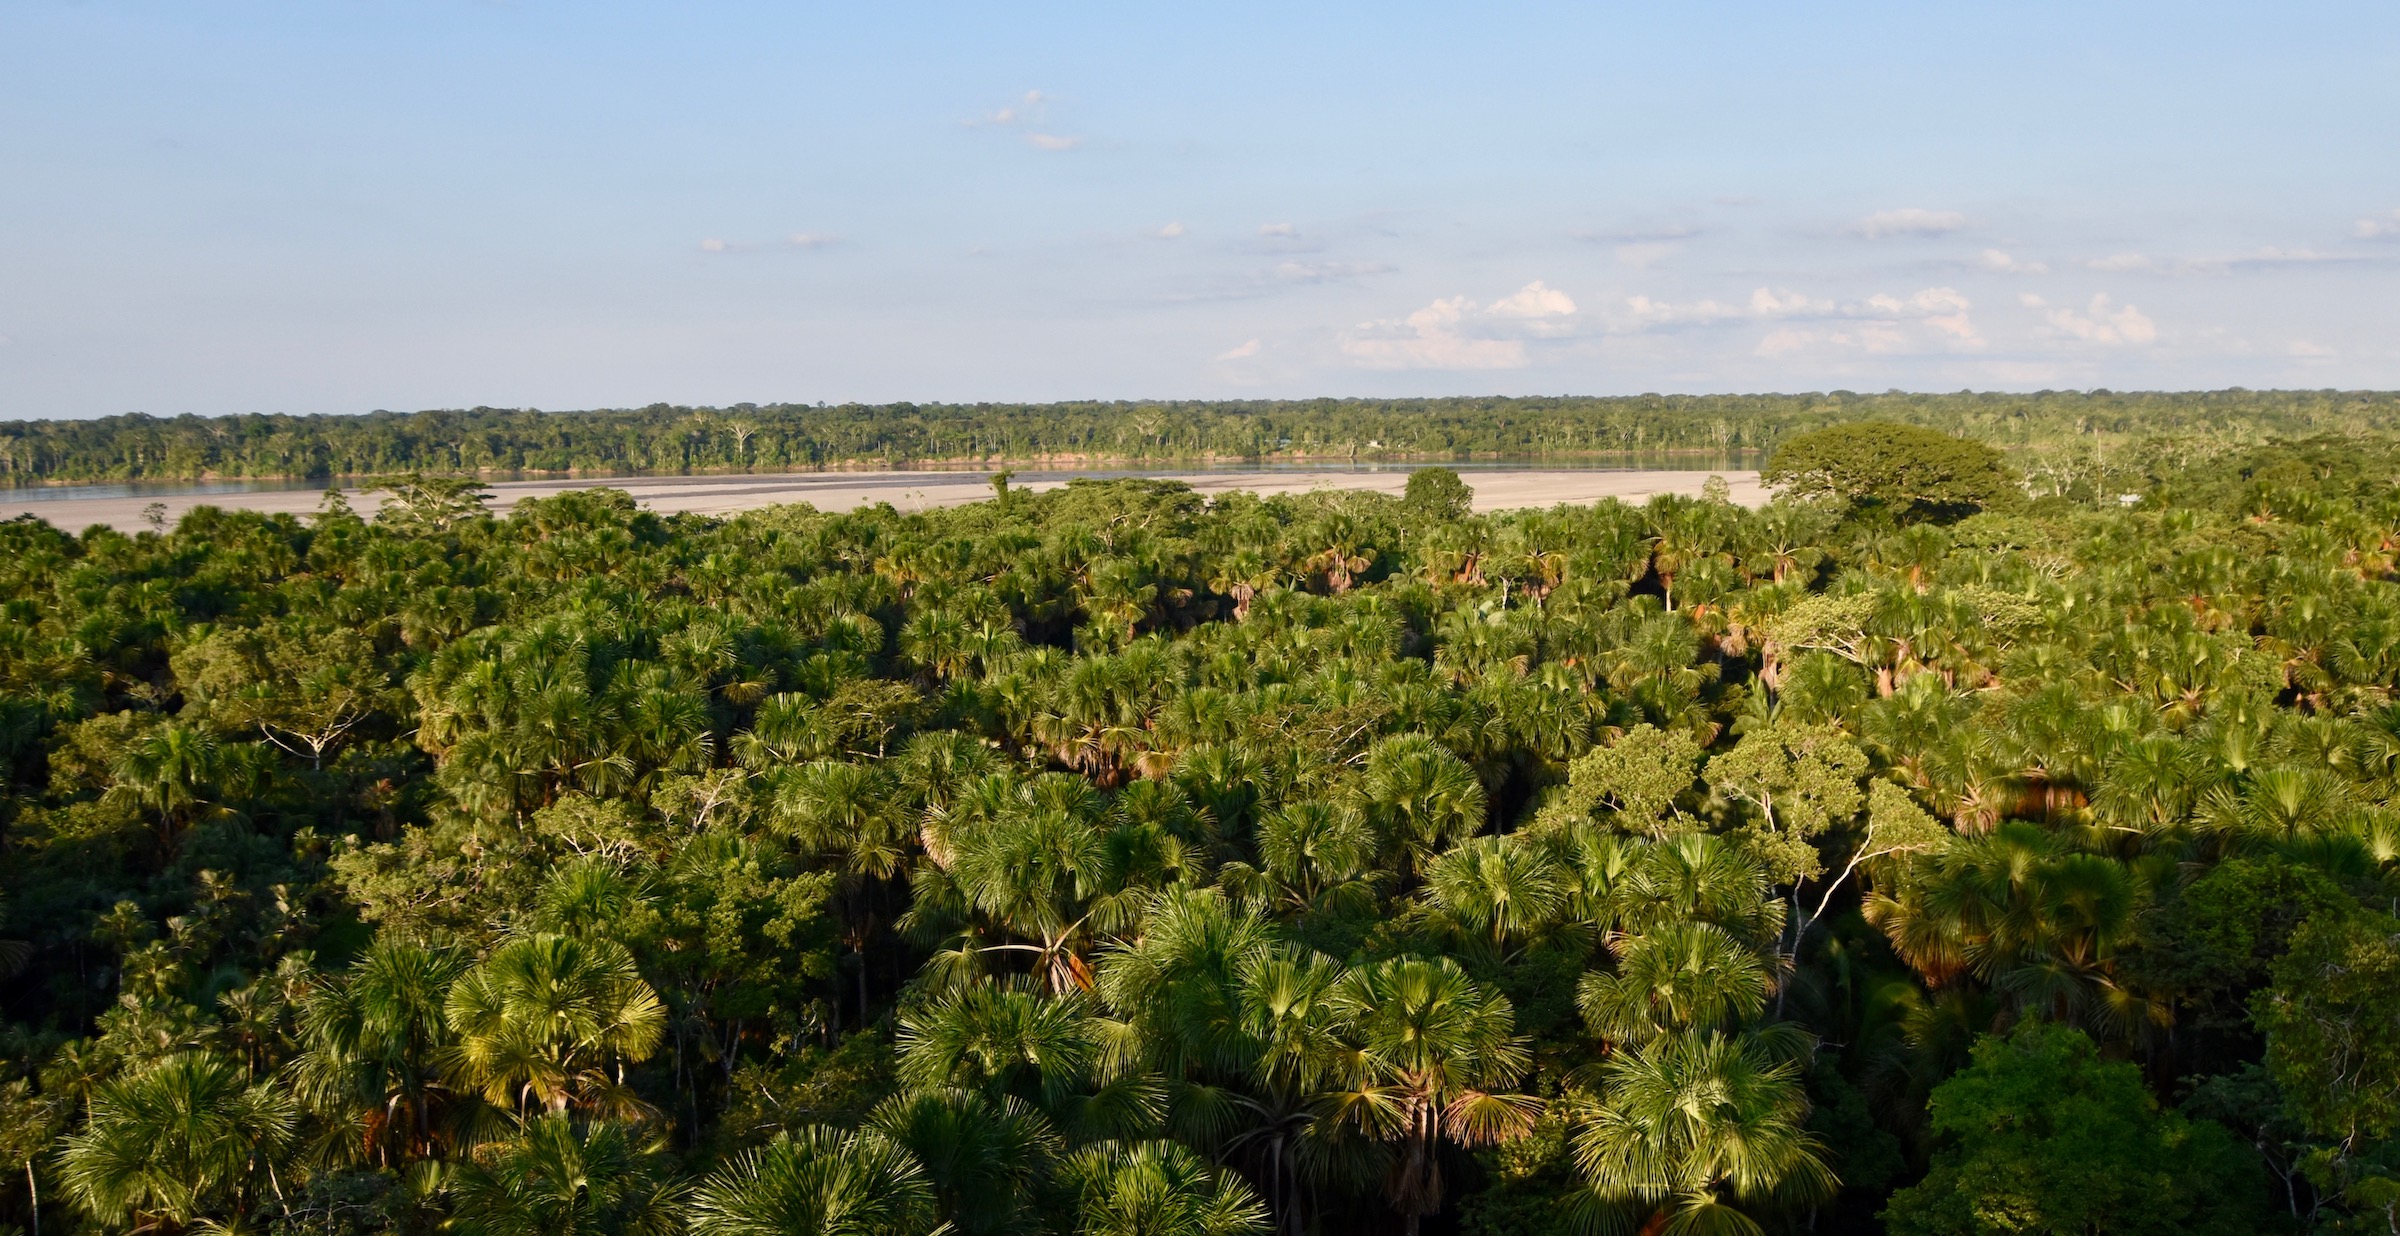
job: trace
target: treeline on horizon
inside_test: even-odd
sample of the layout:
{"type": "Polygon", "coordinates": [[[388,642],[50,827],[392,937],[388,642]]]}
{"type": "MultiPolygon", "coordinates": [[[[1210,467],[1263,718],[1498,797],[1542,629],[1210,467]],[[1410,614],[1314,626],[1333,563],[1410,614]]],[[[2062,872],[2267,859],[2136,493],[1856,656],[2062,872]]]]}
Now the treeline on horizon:
{"type": "Polygon", "coordinates": [[[370,520],[331,495],[312,516],[196,509],[171,528],[70,534],[27,516],[0,526],[0,1231],[74,1236],[1593,1236],[1597,1233],[2188,1236],[2394,1232],[2400,1173],[2400,498],[2393,446],[2325,435],[2193,465],[2137,492],[2029,493],[1996,448],[1898,425],[1847,425],[1786,443],[1767,470],[1782,496],[1754,511],[1708,494],[1478,515],[1457,472],[1419,469],[1406,492],[1203,497],[1171,480],[1089,480],[945,510],[658,517],[610,488],[521,502],[498,520],[461,479],[409,482],[370,520]]]}
{"type": "Polygon", "coordinates": [[[2066,460],[2163,444],[2177,467],[2194,457],[2274,438],[2387,433],[2400,419],[2400,392],[2231,390],[2193,393],[2091,392],[1669,396],[840,405],[776,404],[702,408],[657,404],[638,409],[567,412],[489,408],[358,415],[123,416],[0,423],[0,486],[98,481],[353,477],[413,473],[678,473],[963,462],[1266,460],[1341,458],[1439,461],[1479,458],[1567,459],[1696,452],[1727,460],[1754,458],[1796,433],[1863,418],[1910,423],[2066,460]]]}

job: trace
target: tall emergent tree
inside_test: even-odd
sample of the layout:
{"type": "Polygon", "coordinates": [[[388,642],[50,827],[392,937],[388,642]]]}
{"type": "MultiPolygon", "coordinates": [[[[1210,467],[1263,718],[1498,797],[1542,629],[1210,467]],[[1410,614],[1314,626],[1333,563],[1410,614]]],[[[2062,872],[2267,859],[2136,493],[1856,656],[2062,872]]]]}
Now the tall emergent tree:
{"type": "Polygon", "coordinates": [[[1763,483],[1790,498],[1831,497],[1886,510],[1903,519],[1952,519],[1986,508],[2004,505],[2018,495],[2017,482],[1998,451],[1984,443],[1912,425],[1871,421],[1842,424],[1792,437],[1780,444],[1760,477],[1763,483]]]}

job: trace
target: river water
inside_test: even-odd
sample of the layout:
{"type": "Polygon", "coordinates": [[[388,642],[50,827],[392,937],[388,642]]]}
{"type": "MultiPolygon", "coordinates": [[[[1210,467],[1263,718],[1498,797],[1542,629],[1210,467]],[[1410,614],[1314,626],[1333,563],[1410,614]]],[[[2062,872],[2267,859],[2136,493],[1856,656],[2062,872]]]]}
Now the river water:
{"type": "MultiPolygon", "coordinates": [[[[1319,474],[1350,475],[1402,474],[1429,467],[1451,468],[1464,476],[1494,472],[1565,472],[1750,471],[1762,462],[1755,454],[1738,452],[1731,455],[1649,454],[1566,460],[1532,457],[1461,461],[1355,461],[1338,459],[1302,461],[1118,464],[1072,467],[1045,465],[1008,465],[1017,484],[1085,478],[1158,477],[1319,474]]],[[[56,485],[0,486],[0,507],[13,509],[24,503],[105,499],[153,500],[278,493],[321,493],[332,486],[359,493],[373,478],[343,478],[182,481],[125,481],[56,485]]],[[[580,488],[655,484],[676,481],[711,483],[816,478],[822,483],[874,484],[877,477],[914,478],[936,473],[987,481],[1003,466],[988,464],[917,465],[903,470],[832,469],[778,473],[647,473],[567,475],[535,473],[487,473],[478,478],[495,487],[525,483],[580,488]]]]}
{"type": "MultiPolygon", "coordinates": [[[[1613,461],[1563,465],[1540,461],[1274,463],[1152,468],[1012,469],[1012,486],[1029,491],[1052,489],[1078,479],[1149,477],[1179,480],[1209,498],[1240,490],[1270,494],[1332,489],[1400,494],[1410,472],[1426,467],[1454,467],[1473,490],[1477,509],[1493,510],[1617,499],[1639,502],[1659,493],[1700,494],[1711,476],[1723,476],[1735,501],[1753,505],[1765,499],[1752,470],[1683,457],[1669,461],[1613,461]]],[[[726,516],[777,504],[804,503],[829,512],[887,503],[901,510],[927,510],[990,499],[994,469],[981,468],[742,474],[487,478],[491,510],[503,514],[520,501],[603,487],[625,490],[644,508],[663,514],[726,516]]],[[[221,481],[178,484],[125,483],[0,491],[0,518],[27,514],[72,532],[98,524],[129,532],[169,525],[198,505],[303,516],[318,510],[329,481],[221,481]]],[[[385,499],[364,480],[342,482],[347,502],[362,513],[372,512],[385,499]]]]}

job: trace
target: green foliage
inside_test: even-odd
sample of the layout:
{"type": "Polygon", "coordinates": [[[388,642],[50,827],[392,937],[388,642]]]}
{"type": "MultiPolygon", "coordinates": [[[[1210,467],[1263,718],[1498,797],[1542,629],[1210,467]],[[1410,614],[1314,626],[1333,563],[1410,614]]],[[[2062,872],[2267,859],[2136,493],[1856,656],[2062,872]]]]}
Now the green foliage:
{"type": "MultiPolygon", "coordinates": [[[[2107,458],[2024,452],[2037,502],[1948,524],[1686,499],[1473,516],[1432,472],[1414,503],[1367,493],[1209,499],[1173,482],[1099,480],[957,509],[661,518],[606,490],[481,513],[470,485],[421,482],[392,520],[200,512],[138,537],[0,523],[0,1224],[48,1230],[528,1230],[1256,1231],[1854,1230],[1886,1206],[1910,1230],[2197,1227],[2272,1210],[2322,1230],[2386,1230],[2400,1162],[2390,1124],[2391,899],[2400,892],[2400,501],[2370,442],[2257,444],[2282,415],[2338,425],[2380,396],[2045,397],[1509,404],[1540,416],[1475,434],[1560,434],[1541,450],[1640,439],[1713,407],[1738,448],[1871,411],[2025,445],[2074,411],[2107,458]],[[2163,422],[2214,433],[2213,445],[2127,442],[2163,422]]],[[[1334,405],[1314,428],[1242,411],[1310,452],[1375,417],[1449,417],[1460,405],[1334,405]]],[[[664,413],[628,414],[607,452],[650,450],[664,413]]],[[[1206,441],[1207,418],[1122,443],[1155,453],[1206,441]]],[[[748,467],[790,444],[765,416],[745,424],[748,467]]],[[[1097,407],[1026,431],[1115,424],[1097,407]]],[[[957,414],[895,414],[903,437],[957,414]]]]}
{"type": "MultiPolygon", "coordinates": [[[[1798,433],[1854,421],[1901,422],[2015,446],[2051,445],[2042,480],[2059,488],[2086,488],[2128,468],[2108,450],[2128,438],[2169,438],[2163,460],[2179,470],[2223,445],[2254,446],[2261,437],[2384,431],[2396,408],[2390,393],[2232,390],[2200,393],[2082,392],[1920,394],[1831,392],[1787,395],[1481,398],[1382,400],[1091,402],[1054,404],[669,406],[563,413],[486,407],[345,417],[243,414],[218,418],[127,416],[0,424],[0,482],[475,473],[784,470],[845,462],[1167,460],[1218,458],[1432,458],[1761,452],[1798,433]]],[[[2272,458],[2245,470],[2273,474],[2272,458]]]]}
{"type": "Polygon", "coordinates": [[[1611,744],[1593,749],[1570,764],[1567,786],[1544,805],[1538,822],[1554,827],[1589,817],[1603,809],[1610,824],[1623,831],[1655,837],[1677,830],[1678,820],[1685,820],[1677,806],[1693,792],[1703,746],[1688,734],[1644,724],[1635,726],[1611,744]]]}
{"type": "Polygon", "coordinates": [[[1830,1198],[1836,1184],[1821,1147],[1805,1127],[1808,1108],[1798,1065],[1769,1040],[1702,1032],[1667,1035],[1609,1057],[1602,1069],[1603,1090],[1575,1133],[1574,1155],[1591,1188],[1591,1203],[1604,1223],[1623,1231],[1663,1223],[1668,1231],[1760,1232],[1752,1211],[1809,1204],[1830,1198]]]}
{"type": "Polygon", "coordinates": [[[1939,1145],[1926,1180],[1895,1193],[1883,1219],[1896,1236],[2002,1233],[2251,1233],[2264,1227],[2259,1165],[2218,1125],[2160,1109],[2132,1064],[2101,1059],[2090,1040],[2072,1028],[2030,1021],[2005,1038],[1988,1036],[1976,1044],[1971,1065],[1935,1090],[1930,1108],[1939,1145]]]}
{"type": "Polygon", "coordinates": [[[1418,518],[1449,521],[1464,517],[1472,510],[1473,491],[1454,470],[1443,468],[1422,468],[1411,472],[1405,487],[1403,505],[1418,518]]]}
{"type": "Polygon", "coordinates": [[[2274,969],[2274,986],[2253,998],[2253,1015],[2268,1039],[2265,1065],[2283,1094],[2287,1115],[2319,1143],[2303,1165],[2313,1184],[2354,1208],[2365,1222],[2388,1222],[2400,1203],[2400,1061],[2400,918],[2353,907],[2320,913],[2302,924],[2274,969]]]}
{"type": "Polygon", "coordinates": [[[1103,1143],[1079,1151],[1065,1166],[1064,1175],[1077,1192],[1076,1236],[1146,1236],[1150,1233],[1189,1233],[1193,1236],[1259,1236],[1268,1231],[1267,1213],[1245,1184],[1212,1167],[1187,1148],[1169,1141],[1133,1144],[1103,1143]]]}
{"type": "Polygon", "coordinates": [[[2000,452],[1986,444],[1915,426],[1870,421],[1829,427],[1783,440],[1761,475],[1762,482],[1799,498],[1827,497],[1884,508],[1908,517],[1957,516],[2008,503],[2016,494],[2016,480],[2004,465],[2000,452]]]}
{"type": "Polygon", "coordinates": [[[536,1103],[558,1112],[577,1105],[607,1110],[625,1102],[613,1093],[612,1065],[638,1062],[654,1051],[662,1031],[663,1009],[640,975],[629,952],[613,941],[540,934],[509,941],[451,985],[443,1016],[458,1038],[450,1053],[452,1069],[496,1106],[521,1108],[536,1103]]]}
{"type": "Polygon", "coordinates": [[[555,1112],[535,1118],[511,1139],[480,1148],[445,1187],[451,1199],[451,1227],[467,1236],[667,1236],[677,1230],[677,1192],[660,1147],[646,1143],[638,1132],[610,1122],[580,1123],[555,1112]]]}
{"type": "Polygon", "coordinates": [[[758,1149],[737,1155],[693,1190],[690,1227],[697,1236],[787,1236],[791,1233],[841,1233],[845,1236],[910,1236],[939,1230],[934,1192],[918,1162],[899,1145],[876,1133],[849,1135],[822,1127],[780,1137],[758,1149]]]}
{"type": "Polygon", "coordinates": [[[1821,875],[1823,864],[1814,840],[1855,817],[1866,803],[1859,782],[1869,768],[1866,755],[1838,731],[1825,727],[1773,727],[1750,732],[1728,751],[1710,760],[1704,773],[1711,792],[1740,805],[1745,822],[1734,832],[1765,864],[1771,881],[1792,884],[1821,875]]]}
{"type": "Polygon", "coordinates": [[[242,1219],[261,1203],[271,1163],[292,1137],[295,1114],[287,1097],[270,1085],[252,1083],[235,1062],[207,1054],[185,1052],[103,1084],[92,1097],[85,1130],[65,1138],[59,1166],[69,1194],[98,1223],[139,1227],[161,1223],[183,1228],[207,1220],[242,1219]]]}

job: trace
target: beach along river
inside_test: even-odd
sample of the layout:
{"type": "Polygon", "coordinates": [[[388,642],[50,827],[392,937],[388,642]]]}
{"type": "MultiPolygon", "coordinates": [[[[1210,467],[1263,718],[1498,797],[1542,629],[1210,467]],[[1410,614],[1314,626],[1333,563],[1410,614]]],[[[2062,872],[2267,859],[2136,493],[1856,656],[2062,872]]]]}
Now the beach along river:
{"type": "MultiPolygon", "coordinates": [[[[1753,470],[1496,464],[1335,464],[1072,470],[1013,469],[1012,487],[1036,492],[1066,485],[1071,479],[1139,476],[1180,480],[1208,496],[1239,490],[1270,494],[1332,489],[1401,493],[1410,471],[1427,466],[1454,467],[1474,491],[1478,511],[1592,502],[1612,497],[1638,503],[1657,493],[1699,494],[1710,475],[1724,477],[1734,501],[1753,506],[1766,500],[1753,470]]],[[[848,471],[694,476],[630,476],[504,480],[490,483],[491,507],[499,514],[526,498],[604,487],[626,490],[646,509],[658,512],[724,515],[777,504],[805,502],[821,510],[840,511],[886,502],[903,510],[959,505],[992,497],[991,470],[848,471]]],[[[27,513],[72,532],[97,523],[132,532],[148,526],[152,514],[170,523],[195,506],[303,514],[319,509],[328,482],[229,481],[188,484],[113,484],[0,490],[0,519],[27,513]]],[[[348,501],[364,515],[380,506],[383,495],[353,483],[341,483],[348,501]]]]}

